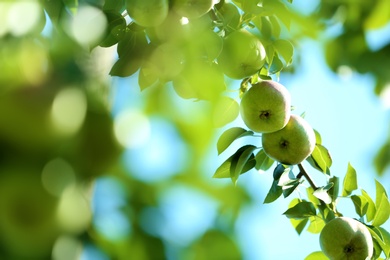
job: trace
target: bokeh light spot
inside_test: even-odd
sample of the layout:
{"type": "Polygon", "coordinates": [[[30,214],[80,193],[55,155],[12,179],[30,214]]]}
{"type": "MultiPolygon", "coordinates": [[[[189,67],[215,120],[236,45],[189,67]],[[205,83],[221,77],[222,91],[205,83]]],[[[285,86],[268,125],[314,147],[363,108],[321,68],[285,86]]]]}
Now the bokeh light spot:
{"type": "Polygon", "coordinates": [[[62,158],[57,158],[48,162],[44,167],[42,173],[42,181],[43,185],[48,192],[56,196],[60,196],[67,187],[75,182],[75,174],[73,169],[71,165],[62,158]]]}
{"type": "Polygon", "coordinates": [[[89,46],[99,41],[104,35],[107,25],[107,19],[103,12],[97,8],[90,6],[81,6],[78,10],[77,14],[74,17],[70,22],[69,27],[70,33],[76,41],[80,44],[84,46],[89,46]]]}
{"type": "Polygon", "coordinates": [[[120,144],[127,148],[133,148],[138,147],[144,144],[150,137],[150,124],[149,119],[141,111],[128,109],[118,114],[115,119],[115,124],[114,126],[115,134],[120,144]]]}
{"type": "Polygon", "coordinates": [[[86,115],[87,109],[87,101],[84,93],[80,89],[73,87],[69,87],[60,91],[56,96],[52,104],[51,117],[53,123],[58,132],[65,135],[71,135],[75,133],[79,130],[83,123],[86,115]]]}

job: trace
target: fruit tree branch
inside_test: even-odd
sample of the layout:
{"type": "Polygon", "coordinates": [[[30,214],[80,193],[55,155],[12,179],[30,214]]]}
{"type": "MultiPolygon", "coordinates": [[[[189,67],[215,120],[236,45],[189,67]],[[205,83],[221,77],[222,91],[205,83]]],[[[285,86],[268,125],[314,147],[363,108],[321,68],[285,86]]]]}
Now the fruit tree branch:
{"type": "Polygon", "coordinates": [[[313,180],[308,173],[307,173],[302,164],[298,164],[298,167],[300,171],[298,175],[297,176],[298,179],[302,177],[303,175],[309,183],[311,187],[312,187],[314,191],[317,190],[318,187],[315,184],[313,180]]]}

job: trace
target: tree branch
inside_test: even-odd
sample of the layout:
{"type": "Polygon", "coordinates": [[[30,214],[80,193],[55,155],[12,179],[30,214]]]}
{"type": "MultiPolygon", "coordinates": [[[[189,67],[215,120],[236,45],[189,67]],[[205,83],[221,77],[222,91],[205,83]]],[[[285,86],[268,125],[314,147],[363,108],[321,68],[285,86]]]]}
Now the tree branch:
{"type": "Polygon", "coordinates": [[[315,184],[313,180],[308,173],[307,173],[302,164],[298,164],[298,167],[300,171],[298,175],[297,176],[298,179],[300,179],[303,175],[309,183],[311,187],[312,187],[314,191],[317,190],[318,187],[315,184]]]}

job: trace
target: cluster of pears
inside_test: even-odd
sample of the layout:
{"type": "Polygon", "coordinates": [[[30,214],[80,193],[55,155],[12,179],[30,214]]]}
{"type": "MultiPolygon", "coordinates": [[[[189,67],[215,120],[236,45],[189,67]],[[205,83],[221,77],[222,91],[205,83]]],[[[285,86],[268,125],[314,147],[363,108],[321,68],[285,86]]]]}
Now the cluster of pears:
{"type": "Polygon", "coordinates": [[[255,132],[262,133],[262,146],[264,151],[268,156],[281,163],[288,165],[293,165],[298,164],[310,156],[314,149],[316,144],[316,138],[314,130],[306,120],[299,116],[291,113],[291,97],[289,91],[280,83],[270,80],[264,80],[253,84],[243,95],[241,100],[240,109],[241,117],[248,128],[255,132]]]}
{"type": "Polygon", "coordinates": [[[142,62],[140,74],[152,82],[158,81],[164,83],[172,81],[175,90],[182,98],[193,98],[210,100],[219,96],[226,88],[224,80],[224,75],[234,79],[241,79],[252,76],[262,68],[266,61],[266,51],[260,39],[249,31],[241,28],[241,17],[237,8],[234,4],[222,1],[208,0],[200,0],[196,1],[190,0],[126,0],[126,10],[133,23],[139,26],[148,38],[148,46],[146,55],[142,57],[142,62]],[[230,19],[234,19],[228,25],[223,23],[230,19]],[[201,78],[197,75],[205,75],[201,78]]]}

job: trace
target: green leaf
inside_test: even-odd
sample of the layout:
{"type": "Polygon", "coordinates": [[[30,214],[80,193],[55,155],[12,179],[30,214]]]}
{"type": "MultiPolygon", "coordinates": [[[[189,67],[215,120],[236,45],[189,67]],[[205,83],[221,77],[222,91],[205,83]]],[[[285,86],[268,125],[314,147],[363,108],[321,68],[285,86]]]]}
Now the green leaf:
{"type": "Polygon", "coordinates": [[[384,26],[389,22],[390,18],[390,2],[386,0],[379,0],[374,2],[372,7],[370,13],[364,22],[364,26],[366,30],[373,30],[378,29],[384,26]]]}
{"type": "Polygon", "coordinates": [[[284,66],[282,62],[276,53],[275,53],[271,64],[269,64],[268,71],[271,75],[280,72],[284,67],[284,66]]]}
{"type": "Polygon", "coordinates": [[[332,183],[330,183],[325,186],[319,188],[313,192],[313,195],[327,204],[330,204],[332,202],[332,198],[329,194],[328,191],[332,188],[334,184],[332,183]]]}
{"type": "Polygon", "coordinates": [[[381,204],[383,193],[387,198],[387,194],[385,189],[381,183],[379,181],[375,180],[376,190],[376,208],[379,208],[380,202],[381,204]]]}
{"type": "Polygon", "coordinates": [[[274,163],[275,161],[266,154],[262,148],[256,155],[255,157],[256,161],[256,166],[254,167],[258,170],[266,171],[269,170],[274,163]]]}
{"type": "Polygon", "coordinates": [[[232,170],[231,172],[231,176],[234,183],[236,183],[237,180],[239,176],[243,171],[248,162],[251,158],[254,158],[253,151],[257,149],[258,148],[252,145],[248,145],[243,147],[242,152],[239,156],[237,162],[235,166],[234,173],[232,170]]]}
{"type": "Polygon", "coordinates": [[[283,59],[285,63],[285,66],[291,65],[294,52],[294,48],[292,44],[289,41],[281,39],[277,39],[273,44],[274,47],[276,51],[283,59]]]}
{"type": "Polygon", "coordinates": [[[297,180],[292,172],[290,167],[286,167],[288,168],[284,168],[283,172],[278,179],[278,185],[284,187],[282,186],[287,186],[296,181],[297,180]]]}
{"type": "Polygon", "coordinates": [[[295,229],[298,234],[300,235],[306,226],[309,220],[309,218],[299,219],[295,219],[291,218],[290,221],[292,225],[295,229]]]}
{"type": "Polygon", "coordinates": [[[220,154],[224,151],[237,139],[246,136],[252,136],[254,133],[245,129],[238,127],[234,127],[229,129],[222,133],[217,142],[217,148],[218,154],[220,154]]]}
{"type": "Polygon", "coordinates": [[[332,199],[332,201],[336,201],[337,197],[338,199],[339,189],[339,178],[335,176],[333,176],[333,177],[329,179],[329,183],[333,183],[333,186],[330,190],[329,188],[329,192],[328,192],[332,199]]]}
{"type": "Polygon", "coordinates": [[[213,115],[213,120],[215,127],[221,127],[231,122],[236,119],[239,114],[239,104],[233,99],[229,97],[223,96],[221,96],[216,103],[214,108],[213,115]]]}
{"type": "Polygon", "coordinates": [[[105,38],[101,41],[99,45],[102,47],[108,47],[112,46],[117,43],[124,37],[126,30],[126,21],[123,16],[119,13],[112,11],[107,11],[103,12],[105,13],[108,23],[107,28],[107,32],[105,38]]]}
{"type": "Polygon", "coordinates": [[[277,164],[277,166],[275,168],[273,172],[273,176],[274,180],[279,180],[282,174],[287,171],[288,173],[291,169],[289,167],[282,164],[277,164]]]}
{"type": "Polygon", "coordinates": [[[285,186],[282,187],[283,191],[283,195],[285,199],[286,198],[302,183],[297,179],[289,183],[289,185],[285,186]]]}
{"type": "Polygon", "coordinates": [[[320,134],[317,130],[314,129],[315,134],[316,138],[316,144],[321,145],[322,143],[322,138],[320,134]]]}
{"type": "MultiPolygon", "coordinates": [[[[235,169],[237,165],[238,161],[242,154],[250,145],[248,145],[240,148],[231,156],[220,165],[217,169],[213,176],[213,178],[231,178],[231,176],[235,174],[235,169]]],[[[240,174],[242,174],[254,168],[255,164],[256,164],[255,159],[253,154],[252,153],[242,169],[240,174]]]]}
{"type": "Polygon", "coordinates": [[[367,227],[369,231],[372,236],[374,244],[375,250],[375,255],[378,256],[380,255],[380,252],[377,252],[380,250],[377,250],[378,246],[381,250],[385,249],[385,251],[387,247],[384,241],[384,239],[380,229],[376,228],[378,227],[367,226],[367,227]]]}
{"type": "Polygon", "coordinates": [[[112,76],[126,77],[132,75],[139,69],[143,62],[145,51],[148,44],[144,32],[136,32],[128,30],[122,39],[119,41],[117,49],[118,54],[119,58],[113,66],[110,72],[111,77],[112,76]]]}
{"type": "Polygon", "coordinates": [[[358,188],[357,179],[357,175],[355,170],[349,162],[347,172],[344,179],[343,186],[342,196],[347,196],[351,194],[352,192],[358,188]]]}
{"type": "Polygon", "coordinates": [[[367,199],[362,195],[353,195],[350,197],[355,207],[355,210],[357,214],[361,217],[363,217],[366,213],[368,209],[369,204],[368,203],[367,199]]]}
{"type": "Polygon", "coordinates": [[[307,159],[307,160],[313,167],[322,172],[326,174],[330,175],[329,167],[330,168],[332,164],[332,159],[328,150],[323,146],[319,144],[316,144],[315,148],[311,155],[307,159]]]}
{"type": "Polygon", "coordinates": [[[283,192],[282,187],[277,184],[279,183],[275,180],[274,180],[270,189],[266,196],[263,203],[265,204],[273,202],[280,197],[283,192]]]}
{"type": "Polygon", "coordinates": [[[385,229],[381,227],[377,227],[377,229],[381,232],[382,238],[384,242],[382,249],[384,252],[386,257],[388,258],[390,255],[390,233],[385,229]]]}
{"type": "Polygon", "coordinates": [[[379,204],[380,205],[376,204],[376,209],[377,207],[376,213],[372,222],[372,225],[378,227],[376,226],[380,226],[385,223],[388,219],[390,215],[390,204],[388,199],[385,193],[382,193],[381,202],[380,200],[379,204]]]}
{"type": "MultiPolygon", "coordinates": [[[[329,260],[329,258],[321,251],[317,251],[315,252],[314,252],[308,255],[304,260],[329,260]]],[[[291,1],[292,3],[292,0],[291,1]]]]}
{"type": "Polygon", "coordinates": [[[316,214],[316,210],[314,206],[311,202],[306,201],[302,201],[300,202],[291,208],[289,208],[286,212],[282,213],[287,217],[289,218],[300,219],[309,217],[317,215],[316,214]]]}
{"type": "Polygon", "coordinates": [[[307,230],[311,233],[316,234],[320,233],[322,229],[325,225],[326,224],[324,220],[322,218],[315,216],[317,217],[310,217],[310,224],[307,230]]]}
{"type": "Polygon", "coordinates": [[[366,214],[366,218],[367,222],[372,222],[370,221],[374,218],[376,211],[376,207],[374,202],[367,192],[364,190],[362,190],[362,195],[366,200],[368,204],[368,206],[366,214]]]}
{"type": "Polygon", "coordinates": [[[314,189],[310,186],[306,189],[307,193],[307,196],[309,200],[310,201],[315,205],[320,205],[320,203],[319,199],[315,196],[314,195],[314,189]]]}

